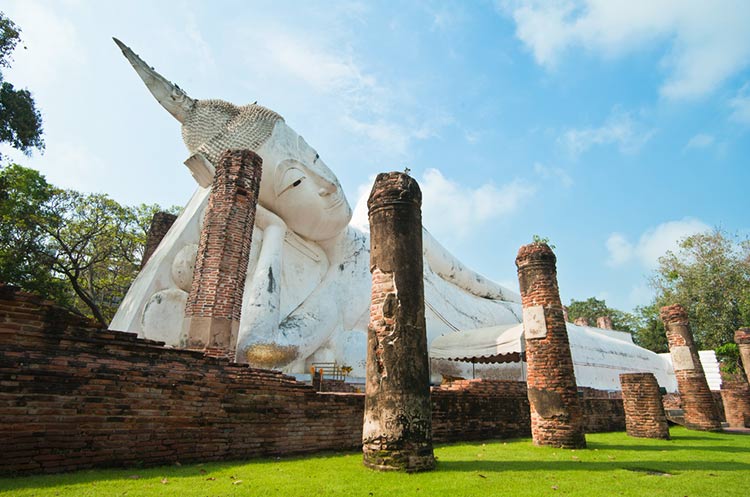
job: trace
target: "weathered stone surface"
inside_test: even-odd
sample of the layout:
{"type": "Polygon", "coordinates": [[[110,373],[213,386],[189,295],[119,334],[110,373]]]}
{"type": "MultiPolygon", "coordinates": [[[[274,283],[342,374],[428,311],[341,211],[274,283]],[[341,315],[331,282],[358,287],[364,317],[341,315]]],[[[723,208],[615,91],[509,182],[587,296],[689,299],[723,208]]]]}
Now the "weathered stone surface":
{"type": "Polygon", "coordinates": [[[738,344],[742,363],[746,378],[750,383],[750,328],[744,327],[737,330],[734,335],[734,341],[738,344]]]}
{"type": "Polygon", "coordinates": [[[434,468],[435,462],[433,454],[429,381],[429,368],[424,308],[421,214],[421,192],[415,180],[405,174],[394,172],[378,174],[368,201],[371,238],[371,254],[372,292],[368,333],[367,353],[365,410],[363,432],[363,459],[365,466],[380,470],[422,471],[434,468]]]}
{"type": "Polygon", "coordinates": [[[251,150],[227,150],[219,159],[202,229],[191,287],[186,306],[187,330],[187,349],[212,349],[215,356],[218,350],[224,350],[227,356],[233,358],[236,348],[243,293],[262,170],[262,158],[251,150]]]}
{"type": "Polygon", "coordinates": [[[141,263],[141,269],[144,266],[158,246],[177,218],[177,216],[166,212],[160,211],[153,215],[147,236],[144,252],[141,263]]]}
{"type": "Polygon", "coordinates": [[[578,397],[573,365],[562,306],[560,299],[556,275],[556,257],[548,245],[534,243],[520,248],[516,259],[523,309],[539,308],[543,314],[544,319],[535,319],[533,325],[524,321],[524,327],[536,328],[542,320],[546,326],[546,334],[541,334],[537,330],[525,336],[528,392],[531,411],[532,436],[535,444],[569,448],[581,448],[586,446],[582,410],[578,397]]]}
{"type": "Polygon", "coordinates": [[[672,355],[675,373],[681,398],[682,407],[685,413],[685,426],[691,429],[709,431],[721,430],[721,421],[711,392],[708,386],[689,325],[689,321],[685,309],[678,304],[660,308],[660,315],[665,327],[670,351],[672,355]]]}
{"type": "Polygon", "coordinates": [[[629,436],[647,438],[670,439],[669,429],[657,380],[652,373],[629,373],[620,375],[623,403],[626,419],[626,431],[629,436]]]}
{"type": "Polygon", "coordinates": [[[574,320],[574,324],[578,326],[590,326],[591,324],[588,319],[589,318],[583,317],[579,317],[574,320]]]}

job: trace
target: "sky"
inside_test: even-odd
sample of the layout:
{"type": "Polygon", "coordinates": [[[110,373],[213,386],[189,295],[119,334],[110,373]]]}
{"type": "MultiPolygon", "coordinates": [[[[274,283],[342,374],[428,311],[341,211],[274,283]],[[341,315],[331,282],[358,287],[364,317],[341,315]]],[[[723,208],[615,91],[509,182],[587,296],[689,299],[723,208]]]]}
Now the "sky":
{"type": "Polygon", "coordinates": [[[414,1],[206,1],[4,0],[0,9],[22,29],[23,46],[14,51],[12,68],[2,70],[6,81],[31,91],[43,116],[46,152],[28,157],[1,146],[0,152],[20,164],[38,169],[56,186],[108,194],[123,204],[184,205],[196,186],[183,162],[188,156],[177,121],[157,104],[110,38],[116,36],[193,98],[219,98],[238,104],[257,102],[276,111],[313,146],[339,178],[355,212],[355,223],[366,223],[365,200],[377,172],[409,169],[423,190],[423,223],[444,246],[475,270],[517,291],[516,250],[537,235],[554,244],[562,302],[597,297],[626,312],[652,299],[648,281],[662,255],[685,236],[717,227],[741,236],[750,236],[748,189],[750,177],[750,1],[741,0],[414,1]]]}

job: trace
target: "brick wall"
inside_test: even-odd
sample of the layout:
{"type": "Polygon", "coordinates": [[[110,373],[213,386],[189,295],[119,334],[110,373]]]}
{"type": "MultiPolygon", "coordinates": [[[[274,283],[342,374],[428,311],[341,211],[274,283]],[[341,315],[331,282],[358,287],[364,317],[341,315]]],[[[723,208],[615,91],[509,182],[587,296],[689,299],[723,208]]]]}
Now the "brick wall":
{"type": "MultiPolygon", "coordinates": [[[[0,439],[4,444],[0,456],[0,474],[54,472],[94,467],[235,459],[271,455],[308,453],[326,450],[353,450],[360,447],[364,399],[362,394],[316,393],[312,388],[278,372],[256,369],[205,356],[201,352],[164,348],[161,343],[137,338],[134,334],[103,330],[94,323],[26,293],[0,286],[0,439]]],[[[524,383],[472,380],[432,389],[434,441],[449,441],[526,436],[530,433],[529,410],[524,383]]],[[[593,427],[604,427],[602,420],[612,416],[618,399],[583,400],[593,427]]]]}
{"type": "Polygon", "coordinates": [[[531,435],[530,423],[530,412],[525,383],[509,381],[460,380],[432,389],[433,413],[432,411],[433,438],[442,441],[475,440],[493,438],[527,437],[531,435]]]}

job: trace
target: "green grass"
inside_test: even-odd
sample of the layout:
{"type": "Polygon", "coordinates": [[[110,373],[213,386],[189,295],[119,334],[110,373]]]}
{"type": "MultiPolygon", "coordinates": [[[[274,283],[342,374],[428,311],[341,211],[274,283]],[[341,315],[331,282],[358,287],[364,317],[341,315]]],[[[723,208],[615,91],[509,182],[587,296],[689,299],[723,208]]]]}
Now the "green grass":
{"type": "Polygon", "coordinates": [[[362,467],[360,453],[331,454],[305,457],[131,469],[94,470],[65,474],[0,479],[0,495],[27,496],[231,496],[375,496],[524,496],[605,496],[614,495],[637,496],[750,496],[750,435],[695,432],[673,426],[671,441],[629,438],[623,433],[593,434],[587,436],[589,448],[585,450],[568,450],[534,447],[529,439],[443,445],[436,447],[437,470],[422,474],[377,473],[362,467]]]}

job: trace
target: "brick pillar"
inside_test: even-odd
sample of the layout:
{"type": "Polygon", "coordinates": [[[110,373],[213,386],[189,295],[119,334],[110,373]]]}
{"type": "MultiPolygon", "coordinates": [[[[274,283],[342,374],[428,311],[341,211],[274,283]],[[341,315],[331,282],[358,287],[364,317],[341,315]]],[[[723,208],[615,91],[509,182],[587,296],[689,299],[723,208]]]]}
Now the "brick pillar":
{"type": "Polygon", "coordinates": [[[744,327],[737,330],[734,335],[734,339],[739,348],[742,363],[746,378],[750,383],[750,328],[744,327]]]}
{"type": "Polygon", "coordinates": [[[602,329],[612,330],[613,328],[613,322],[611,317],[609,316],[601,316],[597,318],[596,323],[596,327],[602,329]]]}
{"type": "Polygon", "coordinates": [[[145,245],[144,252],[141,263],[141,268],[143,268],[166,234],[178,216],[165,212],[161,211],[155,213],[152,218],[145,245]]]}
{"type": "Polygon", "coordinates": [[[737,428],[750,427],[750,385],[744,381],[722,381],[721,394],[726,420],[730,427],[737,428]]]}
{"type": "Polygon", "coordinates": [[[579,317],[574,320],[574,324],[580,326],[590,326],[590,323],[587,317],[579,317]]]}
{"type": "Polygon", "coordinates": [[[230,358],[234,358],[249,253],[256,209],[262,168],[262,158],[250,150],[228,150],[219,158],[201,232],[192,285],[186,305],[187,348],[205,350],[216,357],[223,350],[230,358]]]}
{"type": "Polygon", "coordinates": [[[685,426],[691,429],[709,431],[721,430],[721,422],[695,346],[686,311],[680,304],[660,308],[660,315],[665,327],[669,348],[681,398],[681,402],[685,413],[685,426]]]}
{"type": "Polygon", "coordinates": [[[421,192],[416,181],[404,173],[392,172],[378,174],[368,201],[371,245],[370,264],[372,276],[372,289],[366,370],[366,389],[363,434],[363,461],[365,466],[379,470],[398,470],[410,472],[428,470],[435,466],[432,443],[431,408],[429,384],[429,368],[424,310],[421,205],[421,192]]]}
{"type": "Polygon", "coordinates": [[[569,342],[560,299],[556,275],[556,257],[547,244],[533,243],[520,248],[516,260],[523,307],[523,317],[526,353],[528,397],[530,402],[532,435],[535,444],[569,448],[582,448],[586,446],[582,408],[579,401],[569,342]]]}
{"type": "Polygon", "coordinates": [[[670,439],[670,435],[667,420],[662,402],[661,394],[657,380],[652,373],[631,373],[627,374],[620,374],[620,380],[622,391],[622,397],[625,414],[626,431],[629,436],[647,438],[670,439]]]}

